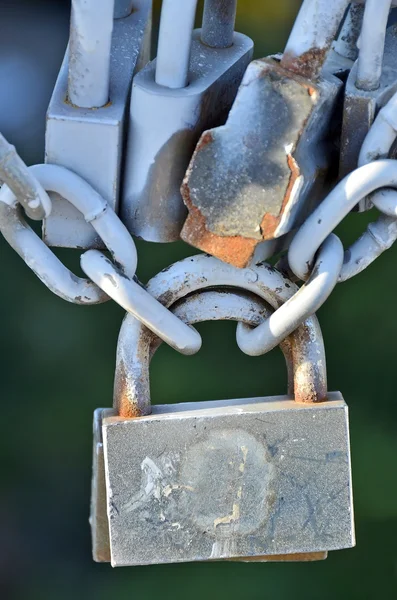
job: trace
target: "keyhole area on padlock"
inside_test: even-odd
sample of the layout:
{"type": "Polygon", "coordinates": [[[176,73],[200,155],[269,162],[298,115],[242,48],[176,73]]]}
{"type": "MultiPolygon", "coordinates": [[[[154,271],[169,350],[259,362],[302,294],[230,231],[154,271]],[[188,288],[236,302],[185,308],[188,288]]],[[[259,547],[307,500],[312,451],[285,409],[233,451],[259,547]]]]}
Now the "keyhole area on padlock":
{"type": "Polygon", "coordinates": [[[202,336],[203,344],[198,354],[188,357],[179,354],[163,343],[155,354],[150,364],[150,383],[152,404],[166,404],[240,398],[250,398],[286,394],[288,388],[287,369],[283,355],[278,348],[263,357],[249,357],[241,352],[236,343],[236,322],[219,321],[196,324],[195,326],[202,336]]]}

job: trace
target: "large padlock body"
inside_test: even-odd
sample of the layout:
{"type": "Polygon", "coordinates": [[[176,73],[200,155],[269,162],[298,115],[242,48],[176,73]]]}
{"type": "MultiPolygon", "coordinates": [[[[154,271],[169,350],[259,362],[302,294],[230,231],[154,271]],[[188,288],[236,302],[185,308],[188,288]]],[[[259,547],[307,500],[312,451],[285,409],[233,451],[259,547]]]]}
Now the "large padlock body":
{"type": "Polygon", "coordinates": [[[300,223],[322,198],[321,191],[330,162],[331,152],[328,136],[329,124],[332,118],[338,96],[342,89],[342,81],[326,70],[317,81],[312,82],[283,68],[277,57],[254,60],[246,71],[236,99],[225,125],[205,132],[197,146],[185,178],[182,192],[189,214],[181,234],[182,239],[196,247],[238,267],[245,267],[251,261],[257,244],[285,235],[300,223]]]}
{"type": "Polygon", "coordinates": [[[354,545],[354,533],[347,407],[340,393],[330,393],[327,401],[316,406],[296,403],[289,397],[280,397],[154,406],[152,415],[133,419],[107,417],[103,419],[103,437],[111,561],[113,566],[121,566],[252,557],[321,553],[327,550],[347,548],[354,545]]]}

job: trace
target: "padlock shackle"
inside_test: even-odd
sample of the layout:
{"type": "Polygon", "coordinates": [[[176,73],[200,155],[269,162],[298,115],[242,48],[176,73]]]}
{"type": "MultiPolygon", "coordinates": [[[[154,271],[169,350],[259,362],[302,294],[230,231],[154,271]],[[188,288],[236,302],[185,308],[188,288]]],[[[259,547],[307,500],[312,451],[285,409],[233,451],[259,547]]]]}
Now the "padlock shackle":
{"type": "Polygon", "coordinates": [[[354,61],[358,58],[358,47],[357,45],[362,26],[365,5],[363,4],[352,3],[347,13],[339,34],[334,44],[334,49],[339,55],[354,61]]]}
{"type": "MultiPolygon", "coordinates": [[[[276,308],[297,291],[298,287],[267,264],[247,269],[238,269],[209,256],[199,255],[178,262],[156,276],[149,282],[147,288],[148,292],[168,307],[172,306],[187,295],[204,289],[225,286],[252,292],[276,308]]],[[[127,315],[124,320],[120,332],[117,350],[117,361],[114,391],[114,405],[120,415],[127,418],[150,414],[151,409],[149,383],[149,369],[151,346],[156,338],[131,315],[127,315]]],[[[296,401],[309,403],[323,401],[327,394],[327,386],[325,353],[322,335],[317,319],[314,315],[305,321],[286,341],[290,344],[293,368],[294,392],[296,401]]],[[[221,312],[215,311],[210,318],[222,318],[221,312]]],[[[206,320],[204,308],[198,313],[202,320],[206,320]]],[[[213,304],[205,311],[213,310],[213,304]]],[[[229,311],[228,319],[233,318],[229,311]]]]}
{"type": "Polygon", "coordinates": [[[192,39],[197,4],[197,0],[163,0],[162,4],[156,64],[155,80],[157,84],[168,88],[175,89],[185,88],[188,83],[188,74],[190,59],[192,39]]]}
{"type": "Polygon", "coordinates": [[[227,48],[233,45],[234,32],[237,6],[237,0],[205,0],[201,36],[202,42],[208,46],[214,48],[227,48]]]}
{"type": "Polygon", "coordinates": [[[357,88],[366,91],[374,91],[379,88],[382,72],[386,33],[387,24],[391,7],[391,0],[366,0],[361,33],[359,40],[359,51],[357,75],[355,84],[357,88]]]}
{"type": "Polygon", "coordinates": [[[290,34],[281,62],[283,67],[309,79],[316,79],[321,70],[349,4],[349,0],[304,0],[290,34]]]}
{"type": "Polygon", "coordinates": [[[114,6],[115,0],[72,0],[70,31],[69,54],[68,100],[73,105],[83,108],[99,108],[107,104],[109,100],[110,72],[110,60],[112,36],[114,19],[114,6]]]}

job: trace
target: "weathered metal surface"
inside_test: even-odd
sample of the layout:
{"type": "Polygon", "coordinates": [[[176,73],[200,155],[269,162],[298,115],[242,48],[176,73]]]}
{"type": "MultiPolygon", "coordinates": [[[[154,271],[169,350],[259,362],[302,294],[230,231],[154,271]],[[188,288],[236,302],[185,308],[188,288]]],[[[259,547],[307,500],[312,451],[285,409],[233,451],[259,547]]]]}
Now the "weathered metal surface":
{"type": "Polygon", "coordinates": [[[109,102],[110,58],[115,0],[72,0],[69,51],[68,100],[75,106],[87,108],[100,108],[109,102]]]}
{"type": "Polygon", "coordinates": [[[333,47],[337,53],[353,61],[357,60],[358,54],[358,50],[357,43],[360,35],[364,12],[364,5],[352,3],[348,11],[344,22],[338,37],[333,46],[333,47]]]}
{"type": "MultiPolygon", "coordinates": [[[[292,296],[299,288],[269,265],[261,265],[247,269],[238,269],[209,256],[197,255],[174,264],[149,281],[146,289],[154,297],[168,307],[187,295],[202,289],[224,286],[243,289],[254,293],[276,309],[292,296]]],[[[119,336],[114,396],[114,406],[122,416],[133,417],[150,409],[150,397],[148,365],[145,361],[146,357],[146,343],[138,343],[143,328],[132,316],[126,315],[119,336]]],[[[317,319],[313,316],[305,321],[290,337],[292,355],[294,364],[295,397],[300,402],[320,402],[326,397],[327,383],[325,377],[325,356],[323,342],[317,319]],[[314,369],[308,371],[309,364],[314,364],[314,369]]],[[[272,338],[272,347],[277,346],[286,335],[272,338]]]]}
{"type": "Polygon", "coordinates": [[[281,66],[288,70],[310,79],[316,79],[320,73],[335,36],[349,4],[349,0],[311,0],[304,0],[290,34],[281,62],[281,66]]]}
{"type": "Polygon", "coordinates": [[[211,47],[218,48],[225,48],[230,47],[233,43],[237,4],[237,0],[205,0],[204,7],[201,37],[203,43],[211,47]]]}
{"type": "Polygon", "coordinates": [[[317,201],[318,189],[327,170],[329,149],[326,140],[330,119],[342,82],[330,74],[313,83],[282,68],[276,59],[269,58],[254,61],[247,70],[226,124],[203,134],[193,156],[182,187],[182,194],[189,213],[181,234],[183,240],[238,267],[245,267],[252,259],[256,246],[264,241],[282,236],[299,224],[317,201]]]}
{"type": "Polygon", "coordinates": [[[316,552],[353,547],[354,533],[347,416],[347,408],[340,394],[334,392],[327,401],[315,407],[300,405],[287,397],[278,397],[153,407],[152,416],[128,420],[118,417],[104,418],[103,429],[112,566],[120,566],[242,557],[316,552]]]}
{"type": "Polygon", "coordinates": [[[34,220],[40,220],[49,215],[51,211],[51,202],[47,194],[38,181],[32,175],[30,171],[18,154],[14,146],[9,143],[0,132],[0,186],[4,183],[11,189],[17,200],[23,207],[28,217],[34,220]]]}
{"type": "Polygon", "coordinates": [[[103,416],[115,416],[115,411],[108,409],[97,409],[94,414],[93,431],[93,463],[91,493],[90,521],[91,530],[93,559],[97,562],[110,562],[110,551],[109,528],[107,513],[105,472],[104,456],[102,434],[102,424],[103,416]]]}
{"type": "Polygon", "coordinates": [[[245,70],[252,56],[253,41],[241,34],[235,33],[233,47],[222,49],[210,48],[201,42],[201,33],[198,29],[193,35],[188,87],[175,90],[160,86],[155,83],[156,62],[151,63],[135,77],[132,92],[129,134],[121,215],[124,222],[133,234],[148,241],[161,242],[170,242],[178,239],[186,214],[180,191],[181,184],[195,145],[204,129],[224,123],[237,91],[245,70]]]}
{"type": "MultiPolygon", "coordinates": [[[[343,123],[341,138],[340,163],[339,174],[341,179],[357,167],[361,147],[379,109],[386,104],[391,97],[397,90],[397,66],[395,58],[397,54],[397,25],[393,25],[387,29],[382,73],[379,88],[374,91],[367,91],[356,88],[356,83],[358,72],[358,63],[354,64],[346,83],[343,123]]],[[[360,211],[367,210],[371,205],[367,199],[363,199],[358,206],[360,211]]]]}
{"type": "MultiPolygon", "coordinates": [[[[74,107],[67,101],[68,73],[68,60],[66,56],[59,75],[48,111],[46,135],[46,162],[64,166],[79,174],[91,184],[108,202],[114,210],[118,210],[123,143],[125,128],[125,116],[133,74],[146,63],[149,57],[151,24],[151,0],[136,0],[134,5],[135,9],[129,17],[115,20],[113,34],[110,75],[110,102],[100,109],[87,109],[74,107]]],[[[69,203],[58,195],[52,195],[53,209],[51,216],[44,222],[44,238],[47,244],[54,246],[88,248],[104,246],[94,230],[69,203]]]]}

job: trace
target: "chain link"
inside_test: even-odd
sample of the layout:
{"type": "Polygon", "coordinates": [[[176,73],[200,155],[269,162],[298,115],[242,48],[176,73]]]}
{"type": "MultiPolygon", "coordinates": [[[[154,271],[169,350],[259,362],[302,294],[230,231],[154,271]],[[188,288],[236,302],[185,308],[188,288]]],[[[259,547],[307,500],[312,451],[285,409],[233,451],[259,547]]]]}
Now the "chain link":
{"type": "MultiPolygon", "coordinates": [[[[358,168],[342,180],[312,213],[293,238],[288,251],[289,267],[296,277],[304,282],[300,288],[274,269],[262,264],[246,269],[238,269],[213,258],[201,256],[182,261],[172,271],[174,280],[166,279],[169,289],[185,289],[188,283],[189,292],[205,287],[233,286],[252,291],[266,300],[276,310],[255,329],[241,322],[237,328],[237,344],[248,355],[263,354],[275,347],[316,312],[329,296],[337,283],[349,279],[362,271],[397,240],[397,161],[386,159],[397,136],[397,93],[379,113],[366,138],[361,151],[358,168]],[[370,224],[362,236],[344,253],[341,241],[331,232],[354,207],[369,194],[372,203],[381,213],[377,221],[370,224]]],[[[67,301],[84,305],[98,304],[111,298],[173,348],[185,354],[193,354],[201,347],[201,339],[197,331],[186,324],[169,310],[171,293],[166,298],[143,286],[136,280],[137,256],[134,241],[121,221],[100,195],[83,179],[65,168],[53,165],[38,165],[28,168],[14,149],[0,133],[0,180],[5,182],[0,191],[0,231],[8,242],[49,289],[67,301]],[[100,252],[92,249],[81,256],[81,266],[89,279],[79,278],[69,271],[28,225],[23,215],[22,207],[30,218],[40,221],[51,213],[51,203],[47,191],[56,192],[79,210],[87,222],[92,224],[111,254],[113,261],[100,252]]],[[[388,13],[395,0],[367,0],[359,46],[357,86],[365,90],[375,89],[379,80],[388,13]]],[[[299,33],[299,21],[295,26],[297,43],[307,43],[307,39],[299,33]]],[[[343,11],[346,1],[338,0],[337,11],[343,11]]]]}
{"type": "MultiPolygon", "coordinates": [[[[27,172],[31,181],[48,191],[56,192],[66,199],[84,215],[85,220],[93,226],[110,252],[117,267],[107,258],[103,257],[107,263],[102,262],[102,270],[95,278],[99,285],[89,280],[78,277],[72,274],[27,224],[18,205],[18,199],[5,183],[0,190],[0,230],[7,241],[46,286],[54,293],[65,300],[73,303],[87,305],[96,304],[107,301],[109,297],[101,287],[111,290],[108,272],[110,267],[117,271],[119,282],[128,281],[133,291],[134,303],[133,314],[162,339],[184,354],[191,354],[197,352],[201,345],[201,338],[197,331],[178,319],[134,281],[137,264],[137,256],[135,244],[128,231],[109,205],[86,181],[74,173],[60,166],[46,164],[30,167],[27,172]]],[[[89,257],[82,263],[89,264],[89,257]]]]}

